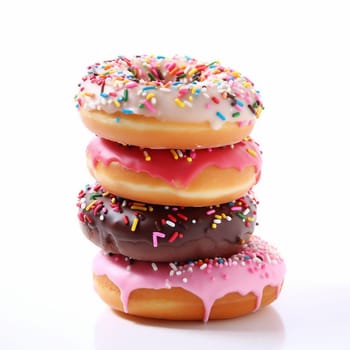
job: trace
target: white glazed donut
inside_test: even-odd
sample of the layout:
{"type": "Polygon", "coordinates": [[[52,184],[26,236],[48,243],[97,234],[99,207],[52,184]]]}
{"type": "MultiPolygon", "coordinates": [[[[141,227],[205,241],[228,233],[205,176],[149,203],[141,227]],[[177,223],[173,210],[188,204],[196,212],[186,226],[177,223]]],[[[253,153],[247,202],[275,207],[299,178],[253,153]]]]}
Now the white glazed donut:
{"type": "Polygon", "coordinates": [[[98,136],[121,143],[151,148],[182,148],[187,149],[216,147],[237,142],[249,135],[263,108],[259,94],[252,82],[233,69],[224,67],[217,62],[203,63],[192,58],[175,56],[171,58],[144,55],[128,58],[121,56],[115,59],[91,65],[79,86],[79,91],[76,97],[77,104],[82,120],[87,127],[98,136]]]}

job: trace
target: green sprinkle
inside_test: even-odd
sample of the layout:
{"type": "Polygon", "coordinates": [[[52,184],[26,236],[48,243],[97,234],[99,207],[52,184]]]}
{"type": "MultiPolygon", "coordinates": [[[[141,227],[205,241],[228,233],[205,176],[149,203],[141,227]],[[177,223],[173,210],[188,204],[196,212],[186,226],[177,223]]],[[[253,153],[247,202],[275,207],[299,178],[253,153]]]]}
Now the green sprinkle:
{"type": "Polygon", "coordinates": [[[128,99],[128,91],[126,88],[124,91],[124,101],[127,101],[128,99]]]}
{"type": "Polygon", "coordinates": [[[232,117],[236,118],[234,117],[239,117],[240,116],[240,112],[236,112],[232,114],[232,117]]]}
{"type": "Polygon", "coordinates": [[[211,63],[207,65],[209,67],[217,63],[218,63],[218,61],[215,61],[211,62],[211,63]]]}
{"type": "Polygon", "coordinates": [[[102,197],[102,194],[98,192],[93,192],[95,193],[91,193],[90,198],[90,199],[94,200],[99,197],[102,197]]]}
{"type": "Polygon", "coordinates": [[[245,215],[239,212],[237,212],[236,215],[242,219],[245,219],[246,218],[245,215]]]}
{"type": "Polygon", "coordinates": [[[148,75],[151,81],[155,81],[156,79],[153,74],[149,72],[148,75]]]}
{"type": "Polygon", "coordinates": [[[186,77],[187,75],[184,73],[182,74],[178,76],[177,75],[177,79],[181,79],[186,77]]]}
{"type": "Polygon", "coordinates": [[[145,107],[146,106],[142,103],[140,103],[138,107],[139,108],[141,109],[145,107]]]}

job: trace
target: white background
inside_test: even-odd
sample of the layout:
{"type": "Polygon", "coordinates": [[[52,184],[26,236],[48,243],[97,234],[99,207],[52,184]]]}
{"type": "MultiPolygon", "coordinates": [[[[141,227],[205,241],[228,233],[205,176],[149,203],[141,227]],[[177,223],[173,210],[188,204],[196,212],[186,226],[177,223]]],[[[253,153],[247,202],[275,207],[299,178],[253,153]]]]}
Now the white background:
{"type": "Polygon", "coordinates": [[[0,349],[115,349],[122,346],[132,349],[156,348],[179,349],[224,347],[248,349],[349,349],[350,312],[349,239],[349,139],[350,95],[349,14],[346,1],[188,1],[71,1],[70,5],[45,1],[12,1],[0,4],[0,105],[0,216],[0,349]],[[73,97],[87,65],[122,54],[129,54],[151,53],[164,55],[183,54],[209,61],[217,59],[252,79],[261,91],[266,108],[256,125],[253,135],[263,149],[263,177],[254,190],[260,201],[258,234],[278,247],[286,259],[288,270],[284,288],[278,301],[260,312],[236,320],[202,323],[179,323],[139,320],[114,315],[99,299],[92,288],[90,263],[98,249],[85,239],[78,226],[75,207],[76,194],[90,179],[85,164],[85,148],[92,135],[83,126],[74,107],[73,97]]]}

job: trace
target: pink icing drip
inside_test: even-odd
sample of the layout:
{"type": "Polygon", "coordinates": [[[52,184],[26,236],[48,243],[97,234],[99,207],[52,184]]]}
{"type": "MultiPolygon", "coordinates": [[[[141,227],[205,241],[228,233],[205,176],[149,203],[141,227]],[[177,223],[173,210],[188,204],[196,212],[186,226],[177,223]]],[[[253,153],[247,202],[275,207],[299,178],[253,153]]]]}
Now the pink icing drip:
{"type": "Polygon", "coordinates": [[[153,177],[160,178],[173,185],[185,187],[204,169],[210,166],[215,166],[221,168],[234,168],[240,171],[245,167],[254,166],[258,180],[261,167],[261,158],[258,146],[254,141],[243,141],[231,146],[209,149],[191,150],[191,156],[193,160],[190,162],[186,160],[186,156],[177,160],[175,160],[169,149],[146,149],[152,160],[146,161],[144,154],[144,150],[134,147],[123,146],[117,143],[99,138],[95,138],[89,144],[87,148],[87,152],[92,159],[94,167],[101,161],[106,167],[112,162],[117,162],[123,167],[136,172],[144,172],[153,177]],[[248,148],[254,151],[256,155],[253,155],[247,151],[248,148]]]}
{"type": "Polygon", "coordinates": [[[128,300],[131,292],[140,288],[160,289],[165,288],[180,287],[192,293],[201,299],[205,308],[204,321],[208,321],[212,306],[216,300],[229,293],[237,292],[243,296],[251,292],[255,294],[257,298],[255,311],[260,307],[264,287],[269,285],[278,289],[278,294],[285,275],[285,265],[280,255],[272,255],[270,249],[275,249],[257,237],[253,237],[251,241],[242,253],[225,260],[226,264],[210,263],[204,270],[194,263],[175,267],[177,271],[171,272],[173,268],[166,263],[157,263],[157,272],[153,269],[151,263],[137,261],[130,265],[127,259],[122,256],[110,257],[101,253],[97,255],[93,263],[93,270],[96,275],[106,275],[120,290],[124,311],[128,313],[128,300]],[[244,260],[249,256],[260,256],[263,260],[254,259],[244,260]]]}

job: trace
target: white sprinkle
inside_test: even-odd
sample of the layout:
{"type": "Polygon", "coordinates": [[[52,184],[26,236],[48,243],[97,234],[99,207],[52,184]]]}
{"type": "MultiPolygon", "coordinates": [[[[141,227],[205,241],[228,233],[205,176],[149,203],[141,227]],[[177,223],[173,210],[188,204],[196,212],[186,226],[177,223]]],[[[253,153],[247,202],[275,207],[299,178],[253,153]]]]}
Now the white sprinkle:
{"type": "Polygon", "coordinates": [[[158,271],[158,267],[156,263],[154,262],[151,264],[154,271],[158,271]]]}
{"type": "Polygon", "coordinates": [[[186,106],[191,107],[192,107],[192,103],[186,100],[183,101],[186,106]]]}
{"type": "Polygon", "coordinates": [[[157,101],[155,97],[152,97],[151,100],[151,104],[154,105],[155,105],[157,101]]]}
{"type": "Polygon", "coordinates": [[[169,92],[171,91],[171,89],[162,87],[162,88],[159,89],[160,91],[169,92]]]}
{"type": "Polygon", "coordinates": [[[212,221],[216,224],[221,224],[222,220],[221,222],[221,219],[215,219],[212,221]]]}
{"type": "Polygon", "coordinates": [[[166,210],[169,210],[169,206],[164,206],[165,211],[166,210]]]}
{"type": "Polygon", "coordinates": [[[193,268],[191,266],[187,269],[187,273],[188,272],[192,273],[193,272],[193,268]]]}
{"type": "Polygon", "coordinates": [[[85,209],[86,207],[86,203],[81,203],[80,207],[81,209],[85,209]]]}
{"type": "Polygon", "coordinates": [[[127,201],[125,200],[123,200],[122,205],[122,207],[126,207],[127,205],[127,201]]]}
{"type": "Polygon", "coordinates": [[[241,266],[246,266],[246,263],[243,261],[240,262],[241,266]]]}
{"type": "Polygon", "coordinates": [[[247,215],[250,211],[250,210],[251,209],[247,208],[243,211],[243,215],[247,215]]]}
{"type": "Polygon", "coordinates": [[[231,221],[232,219],[232,217],[228,215],[226,218],[227,221],[231,221]]]}
{"type": "Polygon", "coordinates": [[[200,270],[202,270],[206,269],[208,265],[205,263],[200,266],[200,270]]]}
{"type": "Polygon", "coordinates": [[[99,218],[101,220],[99,221],[104,221],[104,216],[102,213],[99,218]]]}
{"type": "Polygon", "coordinates": [[[192,221],[192,224],[196,224],[197,223],[196,219],[192,219],[191,223],[192,221]]]}
{"type": "Polygon", "coordinates": [[[177,149],[176,152],[179,158],[182,158],[184,156],[182,151],[179,149],[177,149]]]}
{"type": "Polygon", "coordinates": [[[174,276],[175,272],[174,270],[170,270],[169,272],[169,276],[172,276],[170,277],[174,276]]]}
{"type": "Polygon", "coordinates": [[[182,279],[183,283],[187,283],[188,281],[189,280],[185,277],[182,279]]]}
{"type": "Polygon", "coordinates": [[[176,270],[176,275],[178,276],[182,275],[182,271],[178,270],[177,272],[176,270]]]}
{"type": "Polygon", "coordinates": [[[171,227],[175,227],[176,224],[173,222],[169,220],[166,220],[166,224],[171,227]]]}
{"type": "Polygon", "coordinates": [[[131,265],[127,265],[126,270],[129,271],[131,270],[131,265]]]}
{"type": "Polygon", "coordinates": [[[170,262],[169,264],[170,268],[174,271],[177,271],[178,270],[176,265],[174,263],[170,262]]]}

